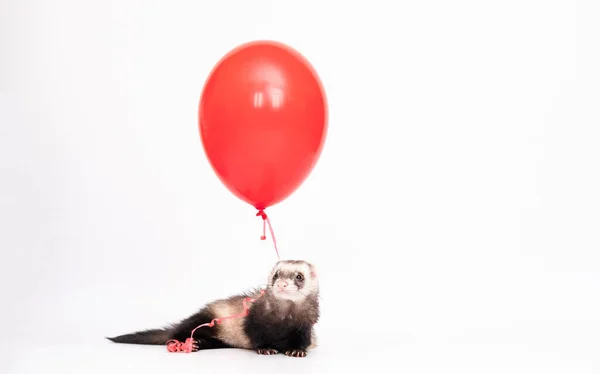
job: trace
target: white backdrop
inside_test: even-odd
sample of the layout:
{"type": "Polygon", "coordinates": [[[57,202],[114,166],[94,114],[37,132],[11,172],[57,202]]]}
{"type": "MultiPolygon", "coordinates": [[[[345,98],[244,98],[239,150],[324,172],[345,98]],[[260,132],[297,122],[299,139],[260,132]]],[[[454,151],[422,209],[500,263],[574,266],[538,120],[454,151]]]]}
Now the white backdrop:
{"type": "Polygon", "coordinates": [[[402,372],[548,372],[591,373],[600,371],[600,175],[600,26],[598,1],[328,1],[67,1],[5,0],[1,2],[0,97],[0,267],[2,364],[11,373],[127,369],[140,364],[144,371],[197,371],[209,365],[222,371],[240,362],[250,371],[289,370],[364,369],[391,363],[402,372]],[[223,54],[242,42],[264,38],[282,41],[301,51],[313,64],[324,82],[330,106],[330,126],[323,154],[308,180],[287,200],[269,210],[283,257],[312,260],[321,270],[323,316],[318,326],[321,348],[302,362],[279,356],[268,361],[233,351],[172,358],[164,349],[110,345],[103,337],[175,322],[206,302],[262,283],[276,257],[270,242],[260,242],[261,222],[251,207],[233,197],[217,179],[204,156],[196,124],[199,93],[210,69],[223,54]]]}

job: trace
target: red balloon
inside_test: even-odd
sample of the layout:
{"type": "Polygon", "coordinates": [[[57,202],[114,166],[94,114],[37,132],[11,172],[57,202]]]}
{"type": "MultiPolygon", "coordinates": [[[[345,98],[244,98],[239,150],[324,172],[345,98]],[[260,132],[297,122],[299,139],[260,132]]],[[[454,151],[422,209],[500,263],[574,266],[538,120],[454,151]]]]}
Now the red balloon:
{"type": "Polygon", "coordinates": [[[260,210],[281,202],[294,192],[309,175],[319,158],[325,141],[328,123],[328,111],[325,93],[319,77],[309,62],[297,51],[283,44],[270,41],[260,41],[243,44],[232,50],[219,61],[210,73],[202,91],[199,108],[199,128],[204,149],[211,166],[220,180],[234,195],[260,210]]]}

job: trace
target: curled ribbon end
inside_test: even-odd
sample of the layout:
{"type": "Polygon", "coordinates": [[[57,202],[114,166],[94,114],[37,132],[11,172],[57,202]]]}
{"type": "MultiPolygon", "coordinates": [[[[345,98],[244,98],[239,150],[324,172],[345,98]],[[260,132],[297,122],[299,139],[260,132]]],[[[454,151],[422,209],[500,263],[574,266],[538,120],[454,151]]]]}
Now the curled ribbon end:
{"type": "Polygon", "coordinates": [[[167,343],[167,348],[168,352],[182,352],[189,353],[193,351],[193,339],[191,338],[187,338],[185,342],[181,342],[176,340],[169,340],[167,343]]]}

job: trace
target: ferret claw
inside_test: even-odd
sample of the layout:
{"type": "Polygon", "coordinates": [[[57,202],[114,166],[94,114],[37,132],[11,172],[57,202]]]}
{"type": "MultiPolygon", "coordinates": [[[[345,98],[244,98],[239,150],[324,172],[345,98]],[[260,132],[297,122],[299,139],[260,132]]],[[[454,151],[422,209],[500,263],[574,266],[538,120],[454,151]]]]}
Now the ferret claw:
{"type": "Polygon", "coordinates": [[[286,356],[293,357],[306,357],[307,353],[307,351],[305,350],[290,350],[285,353],[286,356]]]}
{"type": "Polygon", "coordinates": [[[274,355],[280,353],[276,350],[271,348],[268,348],[264,349],[257,349],[257,353],[263,355],[274,355]]]}

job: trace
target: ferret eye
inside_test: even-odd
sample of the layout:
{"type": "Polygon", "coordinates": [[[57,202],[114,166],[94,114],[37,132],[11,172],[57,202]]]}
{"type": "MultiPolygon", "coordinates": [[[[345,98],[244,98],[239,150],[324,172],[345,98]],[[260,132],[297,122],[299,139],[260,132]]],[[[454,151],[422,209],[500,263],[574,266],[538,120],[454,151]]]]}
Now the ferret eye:
{"type": "Polygon", "coordinates": [[[303,275],[300,273],[298,275],[297,273],[296,279],[299,281],[303,281],[304,279],[303,275]]]}
{"type": "Polygon", "coordinates": [[[273,279],[277,279],[279,276],[279,271],[278,271],[274,274],[273,279]]]}

